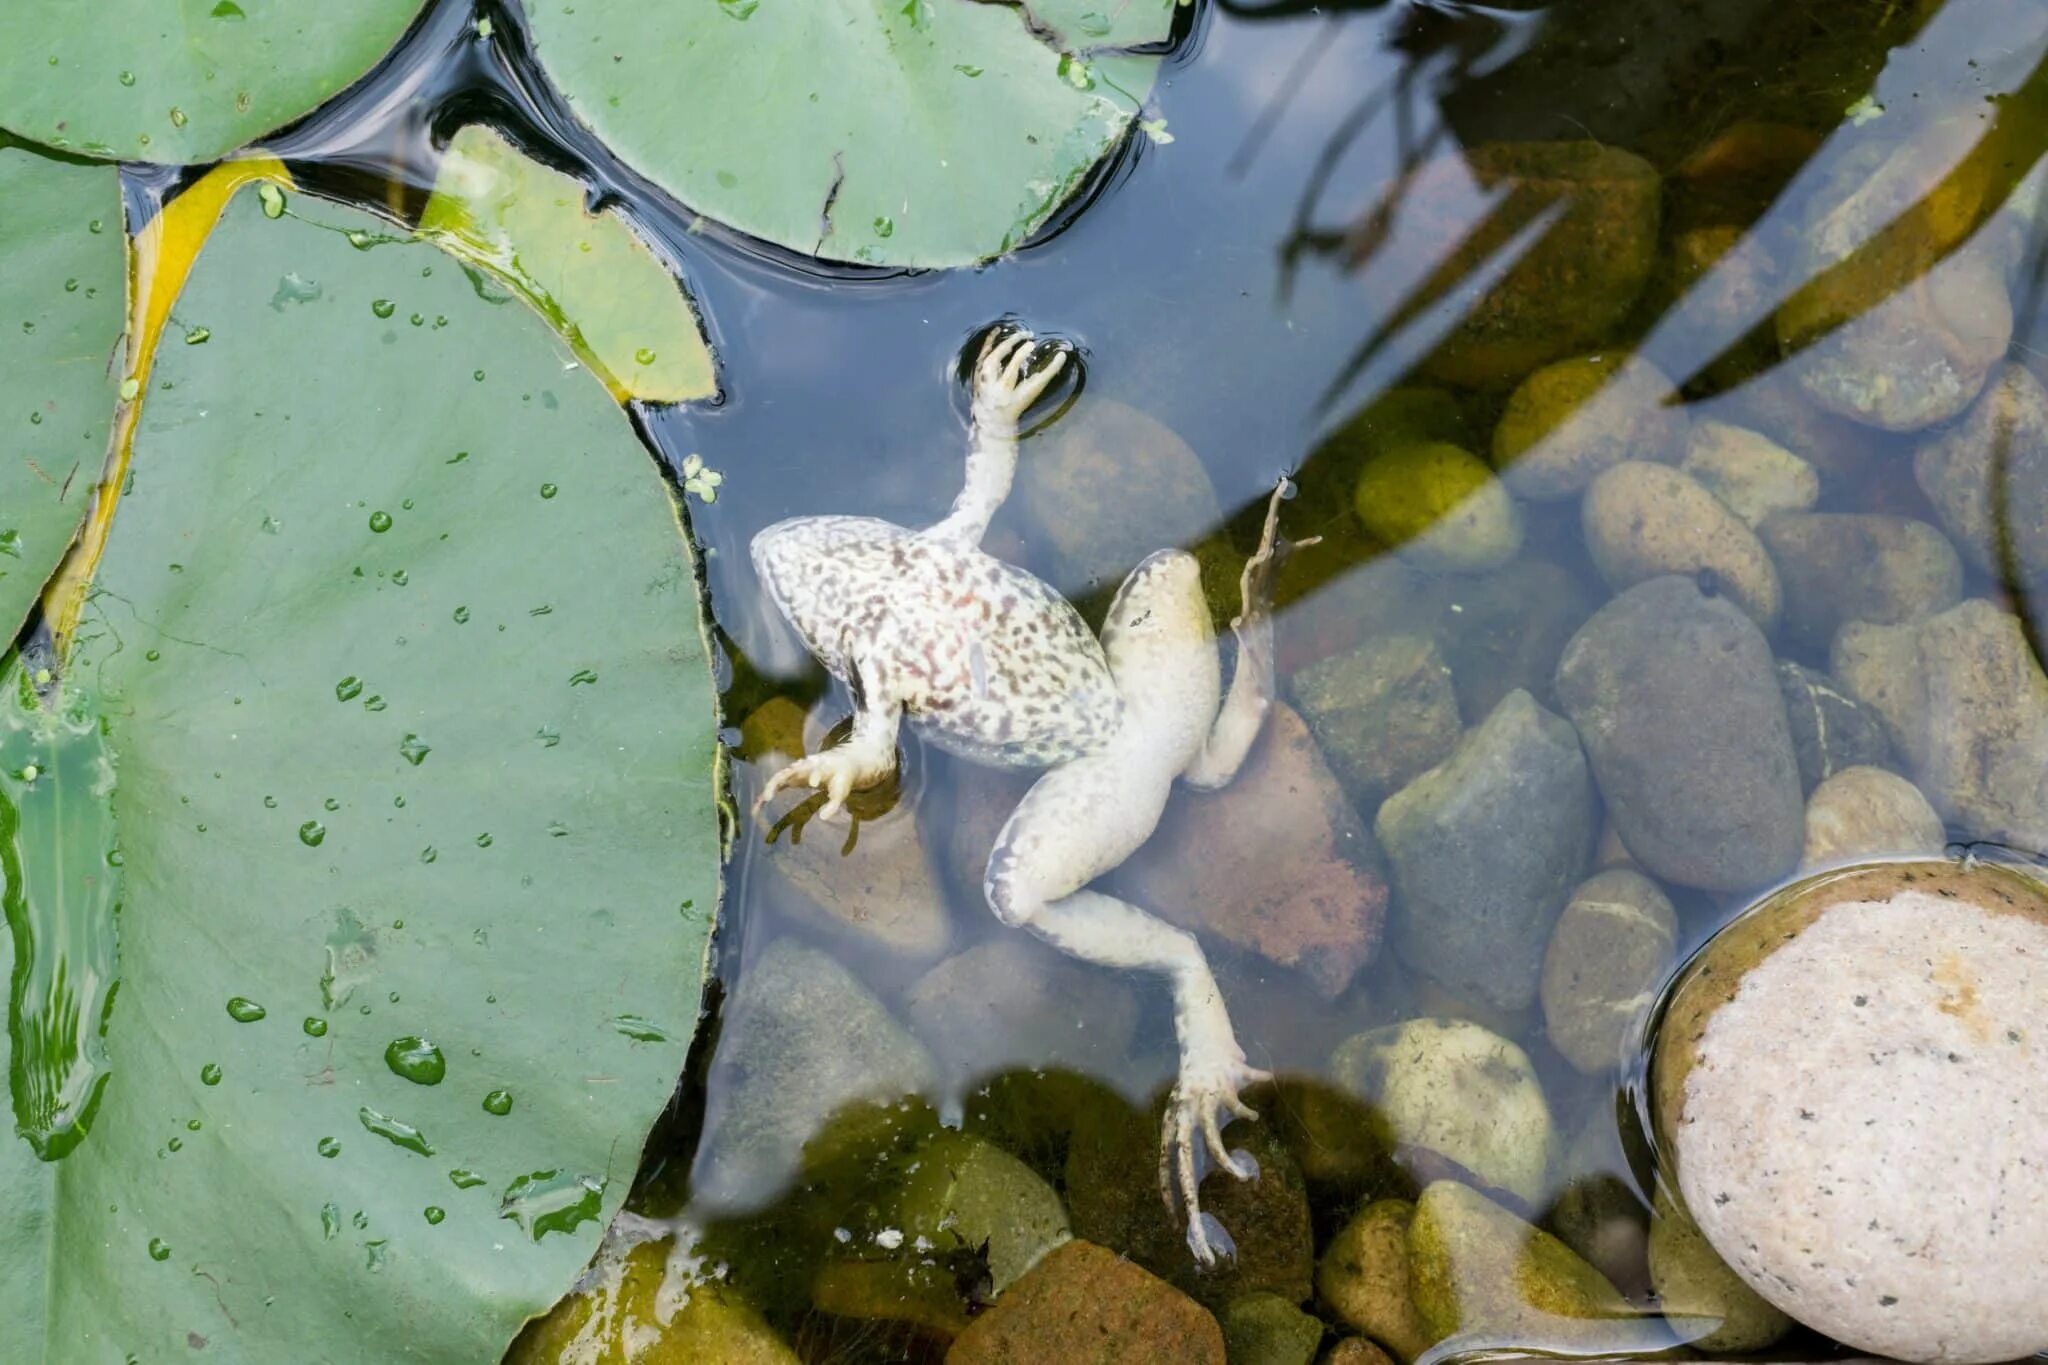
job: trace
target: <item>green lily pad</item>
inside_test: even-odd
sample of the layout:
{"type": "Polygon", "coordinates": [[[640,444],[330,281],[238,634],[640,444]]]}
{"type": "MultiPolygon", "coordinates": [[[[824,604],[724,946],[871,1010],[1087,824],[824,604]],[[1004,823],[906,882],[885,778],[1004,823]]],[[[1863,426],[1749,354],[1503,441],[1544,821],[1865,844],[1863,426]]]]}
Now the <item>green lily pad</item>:
{"type": "Polygon", "coordinates": [[[107,1081],[88,1135],[60,1160],[41,1164],[23,1141],[0,1146],[0,1308],[22,1359],[385,1360],[489,1360],[573,1283],[629,1186],[647,1130],[671,1094],[696,1017],[721,863],[714,779],[716,714],[690,555],[670,492],[618,406],[530,311],[481,299],[458,264],[428,245],[392,240],[380,220],[320,201],[269,189],[232,200],[176,305],[207,343],[163,347],[144,400],[132,469],[63,685],[96,694],[113,760],[123,887],[107,1081]]]}
{"type": "Polygon", "coordinates": [[[0,145],[0,652],[11,642],[77,530],[103,467],[120,378],[117,347],[124,327],[124,234],[119,181],[114,168],[68,165],[25,149],[0,145]]]}
{"type": "Polygon", "coordinates": [[[451,140],[420,223],[421,235],[502,280],[548,319],[618,398],[671,403],[711,397],[716,391],[712,360],[689,303],[669,271],[615,210],[589,215],[581,182],[527,158],[499,133],[483,125],[467,125],[451,140]]]}
{"type": "Polygon", "coordinates": [[[421,7],[421,0],[108,0],[87,9],[66,0],[10,0],[0,8],[0,126],[54,148],[90,156],[167,163],[209,162],[315,109],[366,73],[404,34],[421,7]]]}
{"type": "Polygon", "coordinates": [[[1117,5],[1061,0],[1047,8],[956,0],[701,0],[650,6],[635,0],[582,0],[528,9],[536,54],[579,118],[624,160],[702,214],[784,247],[833,260],[895,266],[956,266],[991,257],[1018,246],[1068,198],[1124,132],[1151,87],[1160,57],[1114,49],[1166,41],[1173,21],[1174,0],[1122,0],[1117,5]]]}

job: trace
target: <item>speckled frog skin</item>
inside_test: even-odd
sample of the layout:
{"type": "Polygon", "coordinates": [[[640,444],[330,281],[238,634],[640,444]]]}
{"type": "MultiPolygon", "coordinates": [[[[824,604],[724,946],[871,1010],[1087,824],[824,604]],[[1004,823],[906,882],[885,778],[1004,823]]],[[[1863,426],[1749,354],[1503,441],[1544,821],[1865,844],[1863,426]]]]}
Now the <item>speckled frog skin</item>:
{"type": "Polygon", "coordinates": [[[841,745],[791,764],[765,783],[755,810],[792,784],[826,792],[820,818],[835,818],[852,790],[884,781],[895,769],[899,725],[906,720],[930,742],[975,762],[1046,770],[1000,832],[984,881],[988,903],[1004,923],[1030,929],[1072,956],[1108,966],[1161,972],[1172,983],[1181,1066],[1162,1135],[1161,1187],[1171,1211],[1176,1189],[1185,1203],[1191,1251],[1204,1264],[1229,1247],[1227,1233],[1198,1207],[1198,1146],[1240,1179],[1258,1174],[1247,1156],[1227,1150],[1220,1133],[1225,1114],[1254,1118],[1238,1092],[1268,1075],[1247,1064],[1198,941],[1133,905],[1088,888],[1152,836],[1176,780],[1215,789],[1236,775],[1271,705],[1273,643],[1265,587],[1279,551],[1275,528],[1285,480],[1270,501],[1261,545],[1245,568],[1236,667],[1227,697],[1195,559],[1175,548],[1145,558],[1120,588],[1098,641],[1069,603],[1036,577],[983,553],[978,544],[1012,483],[1023,415],[1061,373],[1071,352],[1016,329],[998,329],[983,344],[974,369],[973,428],[964,487],[947,517],[921,532],[858,516],[797,517],[763,529],[750,547],[762,584],[815,656],[852,691],[857,709],[852,732],[841,745]]]}

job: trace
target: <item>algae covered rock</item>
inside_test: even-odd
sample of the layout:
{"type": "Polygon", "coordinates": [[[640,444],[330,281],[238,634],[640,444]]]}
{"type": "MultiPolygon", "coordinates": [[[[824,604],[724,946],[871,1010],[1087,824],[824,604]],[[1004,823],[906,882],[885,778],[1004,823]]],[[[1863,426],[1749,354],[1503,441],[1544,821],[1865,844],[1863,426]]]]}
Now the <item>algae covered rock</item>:
{"type": "Polygon", "coordinates": [[[1280,1296],[1272,1293],[1255,1293],[1232,1300],[1220,1315],[1229,1365],[1312,1365],[1326,1330],[1321,1321],[1280,1296]]]}
{"type": "Polygon", "coordinates": [[[988,1142],[965,1133],[940,1132],[920,1146],[905,1164],[903,1179],[885,1200],[882,1218],[911,1243],[923,1242],[939,1257],[962,1251],[979,1251],[986,1255],[993,1292],[1000,1295],[1050,1251],[1072,1237],[1060,1197],[1022,1162],[988,1142]]]}
{"type": "Polygon", "coordinates": [[[1478,1002],[1509,1010],[1534,1002],[1544,946],[1565,898],[1586,868],[1596,834],[1592,784],[1573,727],[1520,691],[1510,694],[1481,725],[1465,735],[1447,760],[1409,783],[1382,805],[1374,825],[1398,889],[1394,920],[1394,943],[1404,962],[1478,1002]]]}
{"type": "Polygon", "coordinates": [[[694,1282],[678,1293],[663,1294],[669,1248],[667,1242],[643,1242],[624,1252],[607,1248],[582,1284],[544,1316],[529,1322],[506,1354],[506,1365],[552,1365],[572,1361],[582,1365],[693,1365],[713,1361],[735,1365],[799,1365],[800,1359],[735,1289],[715,1281],[694,1282]]]}
{"type": "Polygon", "coordinates": [[[1272,1292],[1293,1303],[1309,1296],[1314,1260],[1306,1185],[1297,1166],[1270,1124],[1237,1120],[1222,1130],[1228,1148],[1246,1152],[1257,1166],[1257,1177],[1243,1181],[1218,1168],[1209,1169],[1199,1188],[1201,1208],[1221,1223],[1235,1247],[1235,1256],[1205,1270],[1189,1252],[1184,1221],[1166,1212],[1158,1184],[1160,1111],[1156,1107],[1149,1116],[1091,1125],[1075,1134],[1066,1165],[1065,1187],[1074,1233],[1085,1240],[1112,1247],[1214,1310],[1247,1293],[1272,1292]]]}
{"type": "Polygon", "coordinates": [[[1591,141],[1484,142],[1426,163],[1403,186],[1403,217],[1458,247],[1423,287],[1421,307],[1458,286],[1542,215],[1556,215],[1484,296],[1464,306],[1461,320],[1421,367],[1428,378],[1468,387],[1504,387],[1535,367],[1601,341],[1629,313],[1655,268],[1662,183],[1651,164],[1628,152],[1591,141]],[[1501,193],[1503,201],[1476,215],[1472,204],[1474,182],[1482,193],[1501,193]]]}
{"type": "Polygon", "coordinates": [[[1577,1175],[1567,1183],[1545,1220],[1548,1229],[1563,1243],[1625,1292],[1648,1287],[1649,1217],[1632,1185],[1610,1170],[1577,1175]]]}
{"type": "Polygon", "coordinates": [[[1694,1349],[1717,1353],[1745,1353],[1767,1349],[1793,1328],[1793,1320],[1761,1297],[1725,1264],[1679,1204],[1661,1186],[1655,1194],[1655,1216],[1650,1229],[1648,1252],[1652,1282],[1666,1316],[1681,1321],[1680,1328],[1694,1349]]]}
{"type": "Polygon", "coordinates": [[[1007,1295],[956,1338],[946,1358],[950,1365],[1122,1365],[1134,1361],[1171,1361],[1197,1365],[1225,1365],[1224,1335],[1214,1317],[1189,1297],[1112,1251],[1085,1241],[1073,1241],[1050,1254],[1007,1295]]]}
{"type": "Polygon", "coordinates": [[[1783,601],[1778,571],[1754,532],[1720,500],[1684,472],[1661,465],[1630,459],[1603,472],[1588,488],[1581,514],[1587,545],[1604,579],[1618,591],[1666,574],[1712,574],[1720,589],[1767,632],[1776,625],[1783,601]]]}
{"type": "Polygon", "coordinates": [[[1675,462],[1683,451],[1687,419],[1669,379],[1651,363],[1618,350],[1559,361],[1530,374],[1512,394],[1492,436],[1491,459],[1519,495],[1538,500],[1560,499],[1577,494],[1605,471],[1625,461],[1675,462]]]}
{"type": "Polygon", "coordinates": [[[1417,1312],[1435,1340],[1466,1332],[1531,1344],[1626,1344],[1633,1311],[1609,1281],[1557,1239],[1518,1218],[1467,1186],[1440,1180],[1422,1191],[1409,1230],[1411,1281],[1417,1312]]]}
{"type": "Polygon", "coordinates": [[[1516,556],[1522,544],[1522,521],[1506,489],[1482,461],[1461,448],[1443,441],[1399,445],[1370,459],[1359,473],[1354,499],[1359,519],[1369,533],[1419,567],[1436,570],[1475,572],[1499,566],[1516,556]]]}
{"type": "Polygon", "coordinates": [[[1329,1068],[1334,1079],[1372,1104],[1392,1143],[1446,1157],[1480,1181],[1532,1206],[1543,1198],[1559,1144],[1549,1104],[1527,1055],[1511,1041],[1475,1023],[1456,1019],[1422,1018],[1358,1034],[1335,1049],[1329,1068]]]}
{"type": "Polygon", "coordinates": [[[1340,1321],[1372,1338],[1403,1361],[1411,1361],[1432,1346],[1435,1339],[1415,1308],[1410,1286],[1408,1230],[1416,1209],[1409,1200],[1387,1199],[1368,1204],[1347,1221],[1326,1247],[1315,1274],[1318,1297],[1340,1321]]]}
{"type": "Polygon", "coordinates": [[[1559,918],[1546,952],[1540,997],[1551,1044],[1578,1070],[1597,1074],[1622,1064],[1624,1043],[1633,1037],[1635,1025],[1653,1004],[1656,993],[1676,954],[1678,923],[1671,901],[1653,881],[1632,869],[1616,868],[1597,873],[1576,888],[1559,918]]]}

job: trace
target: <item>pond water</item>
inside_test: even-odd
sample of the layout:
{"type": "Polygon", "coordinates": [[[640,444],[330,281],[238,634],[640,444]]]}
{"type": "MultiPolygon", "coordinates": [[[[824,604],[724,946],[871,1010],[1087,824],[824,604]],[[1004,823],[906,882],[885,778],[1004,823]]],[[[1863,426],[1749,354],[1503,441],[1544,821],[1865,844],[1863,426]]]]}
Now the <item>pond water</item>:
{"type": "MultiPolygon", "coordinates": [[[[623,208],[688,284],[720,363],[718,402],[635,411],[648,444],[678,477],[691,456],[724,476],[714,501],[688,504],[716,627],[735,813],[710,1012],[673,1106],[645,1152],[634,1209],[689,1220],[696,1272],[747,1303],[805,1361],[932,1360],[1060,1228],[1135,1260],[1248,1332],[1372,1339],[1407,1361],[1434,1336],[1381,1281],[1374,1239],[1432,1179],[1458,1177],[1585,1256],[1641,1316],[1502,1311],[1492,1347],[1589,1353],[1707,1338],[1704,1349],[1832,1349],[1767,1322],[1713,1338],[1726,1298],[1698,1288],[1686,1323],[1662,1324],[1647,1255],[1656,1160],[1634,1111],[1648,1008],[1678,963],[1761,891],[1835,858],[1937,852],[1948,839],[2038,848],[2048,805],[2016,775],[1945,770],[1937,753],[2000,744],[2024,767],[2040,720],[1953,706],[1938,737],[1905,735],[1889,689],[1916,667],[1850,623],[1893,629],[1980,598],[2018,619],[1960,620],[1940,650],[2039,658],[2028,582],[2048,570],[2048,401],[2040,393],[2041,154],[2048,14],[2019,0],[1325,5],[1205,1],[1182,12],[1149,121],[1025,249],[979,269],[913,273],[823,265],[694,219],[585,134],[530,61],[519,15],[439,4],[363,88],[272,145],[308,188],[404,218],[418,213],[444,139],[481,119],[623,208]],[[1068,962],[988,913],[980,880],[998,826],[1029,784],[904,737],[901,778],[832,825],[787,795],[757,824],[745,812],[780,763],[823,745],[853,704],[777,617],[747,555],[756,532],[791,515],[856,514],[921,527],[945,514],[964,470],[970,350],[1000,318],[1073,343],[1080,361],[1044,407],[986,547],[1048,581],[1097,624],[1122,576],[1154,548],[1193,549],[1221,628],[1275,479],[1294,477],[1283,533],[1322,539],[1279,573],[1278,711],[1236,785],[1173,798],[1156,839],[1106,884],[1200,937],[1250,1062],[1278,1074],[1227,1138],[1258,1159],[1258,1182],[1210,1173],[1202,1197],[1237,1245],[1234,1263],[1199,1273],[1155,1181],[1157,1107],[1174,1078],[1174,1023],[1162,981],[1068,962]],[[1845,767],[1885,768],[1921,784],[1861,778],[1798,834],[1814,786],[1845,767]],[[1628,712],[1621,692],[1665,698],[1663,712],[1628,712]],[[1783,729],[1748,726],[1784,698],[1783,729]]],[[[573,1307],[514,1351],[543,1359],[586,1325],[573,1307]]],[[[129,172],[138,217],[180,189],[175,173],[129,172]]]]}

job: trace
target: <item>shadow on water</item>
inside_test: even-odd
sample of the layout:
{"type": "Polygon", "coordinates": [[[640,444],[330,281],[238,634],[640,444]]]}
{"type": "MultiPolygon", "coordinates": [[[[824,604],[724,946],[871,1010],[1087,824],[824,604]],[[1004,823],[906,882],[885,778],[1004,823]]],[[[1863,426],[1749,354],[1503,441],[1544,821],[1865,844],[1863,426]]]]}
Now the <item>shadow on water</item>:
{"type": "MultiPolygon", "coordinates": [[[[1562,644],[1608,592],[1579,511],[1497,450],[1511,391],[1536,368],[1587,354],[1616,357],[1569,424],[1670,412],[1757,428],[1819,470],[1822,509],[1941,518],[1910,472],[1923,421],[1849,422],[1857,365],[1929,363],[1893,333],[1955,325],[1939,360],[1988,344],[1944,312],[1963,270],[1995,278],[2013,322],[1990,350],[2040,374],[2045,211],[2036,165],[2048,144],[2048,10],[2001,0],[1704,4],[1214,0],[1183,11],[1147,119],[1027,248],[977,269],[928,272],[827,265],[698,218],[598,145],[541,75],[516,8],[451,0],[429,7],[403,47],[344,100],[272,142],[305,187],[413,220],[453,131],[486,121],[625,212],[690,289],[719,362],[716,402],[635,411],[639,430],[672,474],[692,454],[727,475],[715,505],[687,504],[714,613],[739,809],[777,761],[822,743],[849,701],[772,617],[745,553],[756,531],[787,516],[848,512],[919,526],[940,516],[958,487],[966,436],[962,352],[995,319],[1010,316],[1079,348],[1087,390],[1025,447],[1018,488],[986,543],[1070,596],[1093,621],[1130,565],[1163,544],[1195,548],[1220,620],[1275,477],[1296,474],[1288,530],[1326,538],[1282,574],[1282,695],[1310,666],[1392,638],[1415,640],[1449,679],[1449,739],[1519,688],[1547,706],[1562,644]],[[1475,560],[1442,550],[1481,499],[1448,496],[1408,520],[1361,525],[1353,494],[1377,458],[1421,443],[1452,447],[1516,500],[1517,548],[1475,560]]],[[[947,997],[949,964],[999,962],[1013,940],[980,905],[980,861],[1022,787],[907,743],[900,789],[855,807],[854,835],[797,821],[738,832],[719,935],[719,982],[674,1107],[648,1146],[637,1206],[667,1214],[708,1181],[702,1154],[747,1087],[790,1082],[729,1051],[753,964],[777,941],[822,946],[879,1022],[910,1016],[923,1032],[916,1098],[824,1105],[790,1162],[761,1161],[708,1213],[701,1249],[815,1360],[933,1359],[991,1292],[988,1246],[937,1253],[907,1281],[878,1248],[915,1155],[949,1126],[989,1138],[1065,1197],[1076,1228],[1181,1283],[1185,1250],[1150,1187],[1155,1104],[1172,1075],[1172,1024],[1157,986],[1020,957],[1011,1000],[947,997]]],[[[1382,904],[1352,903],[1298,942],[1172,905],[1204,930],[1251,1060],[1282,1075],[1255,1097],[1320,1248],[1359,1206],[1456,1173],[1528,1218],[1619,1232],[1609,1271],[1638,1311],[1654,1308],[1640,1258],[1652,1168],[1628,1125],[1640,1074],[1567,1062],[1528,993],[1511,1008],[1461,996],[1376,948],[1382,904]],[[1343,1062],[1347,1039],[1426,1016],[1471,1020],[1518,1044],[1566,1142],[1535,1186],[1509,1191],[1442,1153],[1401,1145],[1343,1062]]],[[[1380,798],[1446,753],[1446,736],[1400,735],[1426,762],[1368,780],[1346,754],[1311,762],[1343,810],[1277,808],[1273,854],[1209,847],[1252,812],[1171,844],[1209,878],[1200,898],[1258,900],[1263,878],[1336,876],[1351,898],[1388,892],[1370,827],[1380,798]],[[1288,845],[1296,815],[1334,831],[1341,848],[1288,845]]],[[[1993,440],[1984,544],[1965,590],[2014,607],[2038,660],[2045,622],[2029,589],[2048,569],[2027,528],[2045,458],[2012,423],[1993,440]]],[[[1748,897],[1673,886],[1681,960],[1748,897]]],[[[128,171],[130,211],[139,221],[190,180],[189,172],[128,171]]],[[[1433,1365],[1547,1345],[1460,1341],[1427,1356],[1433,1365]]],[[[1786,637],[1781,657],[1826,669],[1826,644],[1786,637]]],[[[1134,875],[1153,889],[1190,886],[1156,858],[1134,875]]]]}

